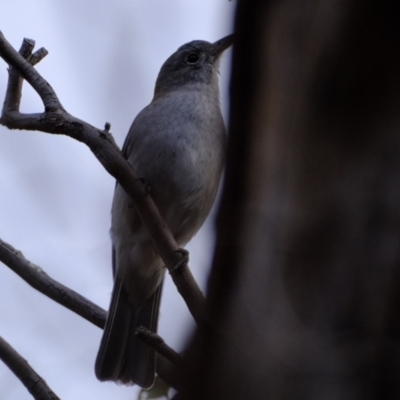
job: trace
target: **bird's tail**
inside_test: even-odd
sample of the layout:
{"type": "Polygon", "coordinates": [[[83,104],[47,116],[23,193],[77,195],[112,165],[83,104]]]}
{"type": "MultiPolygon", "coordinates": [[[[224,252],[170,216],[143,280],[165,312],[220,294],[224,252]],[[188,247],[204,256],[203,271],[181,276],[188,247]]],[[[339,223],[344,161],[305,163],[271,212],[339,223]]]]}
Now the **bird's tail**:
{"type": "Polygon", "coordinates": [[[162,283],[155,292],[140,309],[135,309],[130,302],[128,294],[124,288],[120,278],[116,277],[114,284],[109,311],[103,335],[95,364],[95,371],[97,378],[101,381],[114,380],[125,384],[134,383],[144,388],[149,388],[154,384],[156,355],[154,351],[135,336],[136,327],[143,326],[156,333],[162,287],[162,283]]]}

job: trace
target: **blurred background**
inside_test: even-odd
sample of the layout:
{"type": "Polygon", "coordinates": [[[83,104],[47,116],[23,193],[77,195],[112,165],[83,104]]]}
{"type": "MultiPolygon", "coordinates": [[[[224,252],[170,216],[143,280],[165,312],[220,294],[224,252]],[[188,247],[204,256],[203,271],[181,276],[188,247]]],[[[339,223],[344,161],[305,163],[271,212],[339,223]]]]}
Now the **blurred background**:
{"type": "MultiPolygon", "coordinates": [[[[52,85],[67,111],[99,128],[110,121],[112,133],[120,147],[131,123],[138,112],[151,101],[155,80],[162,62],[182,44],[195,39],[215,41],[232,32],[232,24],[235,2],[224,0],[175,0],[165,1],[125,0],[86,2],[75,0],[56,2],[52,0],[14,0],[0,6],[0,30],[14,47],[19,48],[24,37],[35,39],[37,48],[44,46],[50,53],[37,67],[42,76],[52,85]]],[[[12,131],[0,126],[0,238],[23,252],[26,258],[43,268],[50,276],[78,292],[105,309],[108,305],[112,284],[109,230],[111,202],[115,180],[108,175],[86,146],[69,138],[36,132],[12,131]]],[[[0,334],[24,357],[61,399],[135,399],[138,389],[97,382],[93,367],[102,331],[31,288],[4,265],[0,263],[0,334]]],[[[180,351],[194,326],[193,322],[182,300],[167,276],[162,304],[159,332],[169,345],[180,351]]],[[[201,287],[205,287],[214,241],[212,216],[188,247],[191,267],[201,287]]],[[[0,399],[5,400],[31,399],[30,395],[4,364],[0,362],[0,399]]],[[[41,112],[43,107],[37,94],[25,83],[22,104],[22,112],[41,112]]],[[[226,118],[230,52],[226,53],[221,66],[221,87],[223,108],[226,118]]],[[[7,79],[7,65],[0,59],[0,95],[4,96],[7,79]]]]}

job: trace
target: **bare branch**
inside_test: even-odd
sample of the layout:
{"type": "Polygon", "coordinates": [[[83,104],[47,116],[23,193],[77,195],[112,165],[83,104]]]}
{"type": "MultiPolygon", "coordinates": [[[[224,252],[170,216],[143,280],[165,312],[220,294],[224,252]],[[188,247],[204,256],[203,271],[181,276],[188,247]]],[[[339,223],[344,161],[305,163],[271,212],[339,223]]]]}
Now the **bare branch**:
{"type": "Polygon", "coordinates": [[[0,40],[1,44],[0,55],[8,64],[16,68],[26,81],[27,80],[39,95],[44,103],[46,109],[51,110],[63,109],[63,108],[54,91],[50,85],[41,77],[37,73],[30,62],[25,58],[29,58],[34,47],[35,43],[33,40],[28,39],[24,39],[23,43],[21,47],[20,53],[16,52],[14,48],[8,43],[0,31],[0,40]]]}
{"type": "Polygon", "coordinates": [[[59,398],[49,387],[42,377],[37,374],[23,357],[6,341],[0,336],[0,358],[19,379],[36,400],[59,400],[59,398]]]}
{"type": "MultiPolygon", "coordinates": [[[[38,266],[32,263],[25,258],[22,253],[0,239],[0,260],[31,286],[58,303],[72,311],[103,330],[106,318],[106,312],[101,308],[73,290],[56,281],[50,277],[38,266]]],[[[167,382],[176,389],[180,387],[182,378],[181,369],[183,361],[182,357],[166,344],[162,338],[156,334],[144,328],[142,328],[136,335],[148,345],[155,349],[160,354],[157,358],[157,373],[167,382]]],[[[13,372],[22,380],[10,363],[14,362],[16,366],[22,365],[22,367],[30,368],[26,361],[19,356],[5,341],[2,341],[0,336],[0,357],[13,372]],[[8,362],[7,357],[12,361],[8,362]]],[[[38,375],[38,378],[41,380],[39,386],[45,384],[38,375]]],[[[41,397],[46,400],[53,397],[41,397]]],[[[23,377],[28,374],[22,373],[23,377]]]]}
{"type": "MultiPolygon", "coordinates": [[[[8,112],[7,113],[15,111],[19,109],[21,97],[23,80],[18,73],[14,68],[10,66],[9,71],[9,77],[5,100],[4,103],[4,112],[8,112]]],[[[28,39],[24,39],[21,47],[19,51],[23,57],[29,57],[31,54],[34,46],[34,42],[28,39]]]]}
{"type": "MultiPolygon", "coordinates": [[[[69,309],[100,328],[104,328],[106,316],[106,311],[74,291],[51,278],[38,266],[27,260],[22,253],[0,239],[0,260],[27,282],[31,286],[61,305],[69,309]]],[[[157,359],[157,372],[163,380],[176,389],[182,388],[182,372],[183,358],[165,343],[160,336],[142,327],[137,332],[137,336],[147,344],[158,352],[157,359]]],[[[5,341],[0,336],[0,357],[11,370],[15,373],[36,399],[55,399],[59,397],[49,397],[48,390],[52,393],[40,376],[35,373],[24,359],[5,341]],[[34,389],[38,394],[33,393],[34,389]]]]}
{"type": "Polygon", "coordinates": [[[181,355],[168,346],[162,338],[156,333],[142,326],[136,329],[135,335],[145,343],[168,360],[170,363],[179,368],[183,368],[183,359],[181,355]]]}
{"type": "Polygon", "coordinates": [[[137,328],[135,333],[137,337],[157,352],[157,357],[156,370],[158,375],[166,382],[177,390],[181,389],[183,385],[183,380],[184,360],[182,356],[166,344],[162,337],[146,328],[141,326],[142,327],[137,328]]]}
{"type": "MultiPolygon", "coordinates": [[[[107,130],[100,130],[83,121],[72,116],[65,111],[52,88],[23,56],[13,49],[0,31],[0,56],[20,73],[32,86],[40,96],[45,107],[45,112],[38,114],[24,114],[19,112],[19,107],[20,89],[17,85],[9,83],[0,123],[11,129],[37,130],[53,134],[63,134],[82,142],[86,144],[104,167],[119,183],[131,198],[143,222],[150,234],[157,250],[165,263],[178,290],[184,299],[195,320],[200,321],[204,314],[204,297],[193,276],[187,264],[188,260],[187,252],[180,249],[166,223],[159,213],[156,206],[137,175],[121,154],[111,134],[107,130]]],[[[35,55],[27,59],[36,60],[35,55]]]]}
{"type": "Polygon", "coordinates": [[[23,279],[31,286],[58,303],[64,306],[82,317],[100,328],[104,328],[106,316],[106,312],[98,306],[76,292],[51,278],[38,266],[32,263],[25,258],[22,253],[0,239],[0,260],[23,279]]]}
{"type": "MultiPolygon", "coordinates": [[[[74,291],[51,278],[38,266],[32,263],[25,258],[22,253],[0,239],[0,260],[23,279],[31,286],[58,303],[72,311],[100,328],[104,328],[106,316],[106,312],[98,306],[74,291]]],[[[181,388],[183,358],[165,343],[165,341],[158,335],[144,328],[137,331],[137,336],[147,344],[153,348],[159,353],[157,357],[157,373],[167,382],[172,386],[177,389],[181,388]]],[[[11,352],[12,348],[4,341],[4,344],[0,339],[0,358],[17,374],[6,360],[2,353],[11,354],[8,357],[15,361],[16,365],[27,362],[18,355],[14,356],[11,352]]],[[[43,399],[48,399],[48,397],[43,397],[43,399]]]]}
{"type": "Polygon", "coordinates": [[[157,374],[161,377],[161,379],[172,387],[177,390],[181,390],[184,386],[184,379],[182,369],[179,369],[172,364],[165,358],[161,354],[157,354],[156,370],[157,374]]]}

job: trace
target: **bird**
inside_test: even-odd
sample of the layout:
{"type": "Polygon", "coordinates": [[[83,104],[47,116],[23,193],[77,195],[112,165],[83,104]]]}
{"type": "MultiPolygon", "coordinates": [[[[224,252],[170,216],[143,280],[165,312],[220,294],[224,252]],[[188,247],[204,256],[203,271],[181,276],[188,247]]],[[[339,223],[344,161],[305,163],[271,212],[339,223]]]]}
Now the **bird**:
{"type": "MultiPolygon", "coordinates": [[[[214,203],[223,171],[227,138],[220,105],[219,78],[219,64],[221,56],[233,42],[233,34],[212,43],[198,39],[184,44],[164,62],[157,77],[152,101],[134,119],[122,148],[122,154],[144,182],[179,246],[185,246],[202,226],[214,203]]],[[[135,336],[136,329],[141,326],[156,332],[165,270],[164,264],[129,197],[120,185],[116,183],[111,212],[111,226],[112,258],[114,282],[106,323],[95,364],[95,375],[101,381],[113,381],[124,384],[135,384],[148,389],[155,383],[156,352],[135,336]]]]}

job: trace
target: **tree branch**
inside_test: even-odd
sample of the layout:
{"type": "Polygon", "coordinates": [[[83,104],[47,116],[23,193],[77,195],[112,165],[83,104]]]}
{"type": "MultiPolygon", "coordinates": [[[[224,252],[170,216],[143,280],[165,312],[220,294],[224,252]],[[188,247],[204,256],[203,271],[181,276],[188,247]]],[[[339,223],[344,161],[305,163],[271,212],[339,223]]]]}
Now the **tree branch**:
{"type": "Polygon", "coordinates": [[[151,331],[143,326],[141,326],[136,329],[135,334],[136,336],[150,347],[160,354],[166,359],[174,366],[179,368],[183,368],[183,360],[182,356],[166,344],[164,340],[156,333],[151,331]]]}
{"type": "MultiPolygon", "coordinates": [[[[40,75],[27,60],[34,62],[41,57],[36,53],[31,56],[34,42],[26,39],[20,54],[15,51],[0,31],[0,56],[11,65],[9,82],[0,123],[11,129],[37,130],[53,134],[63,134],[82,142],[86,144],[104,167],[120,184],[132,200],[144,224],[148,230],[156,248],[164,262],[179,292],[182,296],[196,321],[202,320],[204,313],[204,297],[193,276],[187,264],[188,260],[188,253],[179,247],[152,199],[145,189],[139,178],[130,165],[123,157],[108,130],[100,130],[66,112],[53,89],[40,75]],[[18,112],[21,95],[20,85],[15,83],[13,67],[31,84],[42,99],[45,109],[44,113],[34,114],[26,114],[18,112]]],[[[42,49],[40,54],[45,54],[42,49]]]]}
{"type": "Polygon", "coordinates": [[[11,345],[0,336],[0,358],[19,379],[36,400],[59,400],[59,398],[48,386],[42,377],[37,374],[28,363],[17,351],[13,349],[11,345]]]}
{"type": "Polygon", "coordinates": [[[161,377],[162,380],[175,389],[179,391],[184,387],[184,378],[182,373],[182,369],[177,368],[168,361],[168,360],[158,353],[157,355],[156,370],[157,374],[161,377]]]}
{"type": "Polygon", "coordinates": [[[49,276],[38,266],[32,263],[25,258],[22,253],[0,239],[0,260],[32,287],[39,291],[53,300],[74,312],[100,328],[104,328],[106,316],[106,311],[76,292],[53,279],[49,276]]]}
{"type": "Polygon", "coordinates": [[[146,328],[142,326],[137,328],[135,334],[140,339],[148,346],[154,349],[157,354],[156,372],[162,379],[162,380],[177,390],[180,390],[183,386],[184,358],[178,353],[166,344],[162,337],[146,328]]]}
{"type": "MultiPolygon", "coordinates": [[[[25,258],[22,253],[0,239],[0,261],[2,262],[23,279],[31,286],[61,305],[67,308],[103,330],[106,318],[106,311],[79,294],[48,276],[42,269],[25,258]]],[[[167,382],[176,388],[180,388],[182,377],[181,373],[183,366],[183,358],[165,343],[165,341],[158,335],[144,328],[137,330],[137,336],[147,344],[158,352],[157,363],[157,373],[167,382]]],[[[3,344],[0,340],[0,347],[5,347],[5,349],[0,348],[0,356],[9,367],[15,372],[7,362],[3,359],[2,352],[8,351],[7,343],[3,344]]],[[[26,361],[21,358],[24,363],[26,361]]]]}
{"type": "MultiPolygon", "coordinates": [[[[8,114],[19,110],[22,90],[23,79],[16,69],[10,66],[9,71],[9,77],[5,100],[4,105],[3,113],[8,114]]],[[[23,58],[27,58],[32,66],[36,64],[42,60],[48,53],[44,48],[41,48],[33,54],[32,53],[35,44],[33,40],[28,39],[24,39],[19,52],[23,58]]]]}

